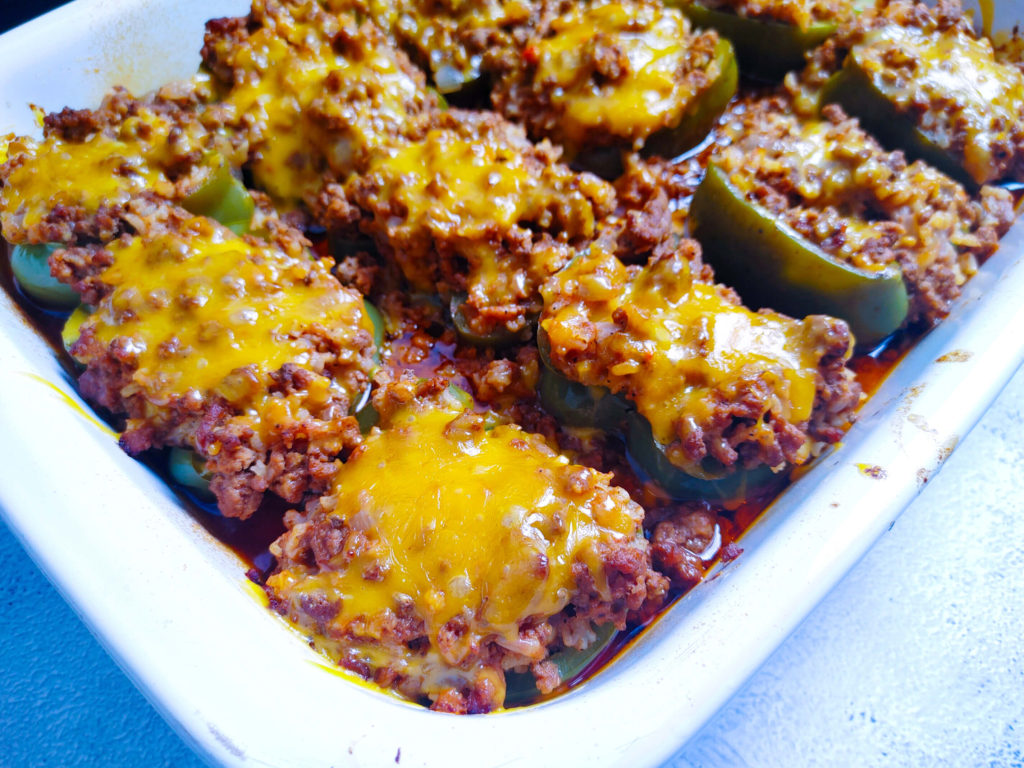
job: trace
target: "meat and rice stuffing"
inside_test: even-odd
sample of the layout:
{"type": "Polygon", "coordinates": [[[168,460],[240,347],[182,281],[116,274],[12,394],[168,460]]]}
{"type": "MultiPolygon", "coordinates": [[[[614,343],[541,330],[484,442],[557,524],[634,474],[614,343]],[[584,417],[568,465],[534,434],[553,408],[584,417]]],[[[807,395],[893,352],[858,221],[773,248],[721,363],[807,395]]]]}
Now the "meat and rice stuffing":
{"type": "Polygon", "coordinates": [[[518,55],[508,57],[508,71],[499,80],[492,96],[496,108],[512,120],[523,123],[535,139],[548,138],[564,146],[570,158],[600,147],[617,146],[639,149],[651,141],[655,150],[672,157],[700,140],[736,89],[732,49],[713,31],[695,31],[680,10],[644,0],[578,4],[550,22],[518,55]]]}
{"type": "Polygon", "coordinates": [[[929,162],[969,184],[980,185],[1005,179],[1024,180],[1024,75],[1016,66],[997,60],[991,40],[977,35],[959,0],[940,0],[934,7],[910,0],[893,0],[856,16],[813,54],[804,73],[790,75],[787,84],[797,96],[796,103],[805,115],[817,112],[821,99],[838,101],[884,142],[929,162]]]}
{"type": "Polygon", "coordinates": [[[462,713],[487,712],[501,707],[505,699],[505,671],[530,670],[540,691],[550,691],[563,682],[549,657],[563,648],[585,648],[595,640],[594,624],[625,628],[627,619],[650,616],[663,601],[669,581],[652,569],[650,551],[642,530],[643,510],[602,473],[573,463],[550,448],[543,438],[511,425],[488,426],[483,416],[469,411],[449,393],[447,381],[405,379],[386,386],[374,395],[382,421],[338,471],[327,494],[286,518],[288,530],[272,547],[279,566],[265,584],[272,607],[304,628],[314,644],[347,668],[413,699],[429,699],[433,709],[462,713]]]}
{"type": "Polygon", "coordinates": [[[565,268],[544,287],[545,308],[540,323],[546,338],[547,358],[553,368],[571,381],[621,394],[650,425],[654,438],[674,465],[697,478],[708,475],[709,461],[728,469],[755,468],[763,465],[780,470],[788,464],[802,464],[812,457],[817,443],[838,441],[859,402],[860,389],[846,365],[853,343],[845,322],[817,315],[798,321],[770,311],[750,312],[729,288],[713,283],[710,269],[700,263],[698,244],[685,240],[677,251],[653,257],[645,266],[626,266],[597,244],[565,268]]]}
{"type": "Polygon", "coordinates": [[[74,287],[91,310],[69,352],[85,369],[78,382],[85,397],[128,419],[120,444],[132,455],[160,445],[192,448],[204,461],[222,514],[244,518],[253,513],[268,490],[295,504],[307,493],[325,489],[338,456],[358,439],[359,430],[348,411],[368,385],[374,354],[373,329],[359,294],[343,287],[330,275],[329,262],[314,259],[295,241],[264,242],[253,237],[239,237],[216,222],[172,207],[128,204],[129,213],[140,235],[125,235],[110,244],[58,249],[51,258],[54,273],[74,287]]]}
{"type": "Polygon", "coordinates": [[[397,265],[413,290],[440,294],[444,298],[464,297],[460,311],[469,330],[482,338],[502,330],[521,334],[540,310],[539,286],[571,258],[574,246],[585,244],[597,234],[598,224],[614,208],[615,190],[594,176],[574,172],[558,161],[560,152],[546,141],[534,146],[519,127],[491,113],[455,110],[442,113],[421,137],[376,155],[365,172],[343,185],[329,185],[321,201],[325,221],[332,230],[371,236],[382,255],[397,265]]]}
{"type": "Polygon", "coordinates": [[[13,136],[6,146],[7,162],[0,166],[0,221],[3,237],[10,243],[66,243],[109,241],[132,227],[125,221],[128,203],[141,195],[179,202],[195,192],[223,165],[238,167],[245,155],[245,141],[225,128],[233,112],[222,104],[211,103],[212,92],[208,77],[199,76],[192,81],[163,87],[152,96],[138,100],[123,89],[115,89],[96,110],[64,110],[44,117],[44,140],[13,136]]]}
{"type": "Polygon", "coordinates": [[[362,171],[375,152],[407,134],[416,124],[418,116],[436,109],[436,98],[426,90],[424,76],[370,21],[361,21],[355,11],[328,12],[315,0],[284,2],[280,0],[255,0],[249,16],[209,21],[202,58],[224,91],[222,100],[234,110],[233,124],[249,141],[249,167],[257,185],[286,207],[314,199],[325,177],[344,180],[350,173],[362,171]]]}
{"type": "Polygon", "coordinates": [[[833,257],[861,269],[877,270],[894,263],[901,269],[911,302],[908,322],[922,320],[930,323],[945,316],[965,281],[976,272],[978,263],[990,255],[1013,219],[1012,197],[1003,190],[987,187],[973,200],[960,184],[921,161],[908,163],[901,152],[887,152],[836,105],[826,105],[821,120],[803,120],[795,116],[784,98],[758,100],[728,124],[729,144],[711,159],[741,193],[833,257]]]}

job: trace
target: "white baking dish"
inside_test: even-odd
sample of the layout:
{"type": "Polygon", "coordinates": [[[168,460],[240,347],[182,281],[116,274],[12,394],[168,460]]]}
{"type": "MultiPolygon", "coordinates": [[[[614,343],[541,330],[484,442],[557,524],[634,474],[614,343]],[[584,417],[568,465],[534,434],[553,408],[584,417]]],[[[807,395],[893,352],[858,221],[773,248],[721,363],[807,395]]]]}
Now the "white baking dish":
{"type": "MultiPolygon", "coordinates": [[[[613,664],[577,690],[545,705],[486,717],[457,717],[435,714],[341,679],[256,599],[239,560],[196,524],[157,477],[122,453],[80,401],[47,347],[23,321],[7,295],[0,294],[0,495],[4,516],[36,560],[157,708],[200,753],[219,764],[291,766],[394,765],[400,751],[401,765],[655,765],[666,759],[724,702],[888,526],[968,431],[1024,358],[1024,227],[1017,225],[996,255],[969,285],[950,319],[920,341],[869,404],[844,443],[784,494],[742,540],[743,554],[676,604],[613,664]]],[[[0,132],[34,130],[29,101],[49,110],[95,104],[111,84],[122,83],[139,92],[195,70],[203,20],[210,16],[245,13],[246,0],[80,0],[0,38],[0,132]]],[[[997,27],[1024,17],[1024,2],[1006,2],[998,10],[997,27]]]]}

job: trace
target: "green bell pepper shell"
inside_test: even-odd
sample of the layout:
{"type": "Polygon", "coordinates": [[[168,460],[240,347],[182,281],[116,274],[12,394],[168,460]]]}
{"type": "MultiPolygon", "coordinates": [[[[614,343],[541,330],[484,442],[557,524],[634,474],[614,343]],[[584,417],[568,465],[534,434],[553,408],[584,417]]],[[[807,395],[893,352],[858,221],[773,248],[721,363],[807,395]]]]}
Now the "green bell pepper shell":
{"type": "Polygon", "coordinates": [[[540,327],[537,337],[538,348],[542,364],[537,389],[538,398],[545,409],[561,423],[575,427],[598,429],[614,434],[622,434],[625,430],[626,418],[632,407],[625,397],[611,393],[606,387],[585,385],[568,379],[554,368],[550,360],[550,343],[546,332],[540,327]]]}
{"type": "MultiPolygon", "coordinates": [[[[732,43],[721,37],[716,45],[715,58],[720,73],[713,83],[689,105],[676,125],[661,129],[647,138],[641,151],[644,156],[658,156],[671,159],[679,156],[702,142],[707,136],[737,91],[739,74],[732,43]]],[[[608,180],[614,180],[624,173],[623,145],[587,147],[570,160],[573,168],[588,171],[608,180]]]]}
{"type": "Polygon", "coordinates": [[[376,350],[374,358],[374,362],[380,364],[380,354],[384,343],[385,335],[385,323],[379,309],[367,299],[364,298],[364,308],[366,313],[370,319],[373,326],[373,339],[376,350]]]}
{"type": "MultiPolygon", "coordinates": [[[[586,670],[586,669],[611,642],[616,632],[615,625],[608,623],[594,628],[596,639],[586,649],[580,650],[569,648],[563,649],[551,654],[548,660],[555,664],[559,671],[560,678],[563,683],[570,682],[586,670]]],[[[526,705],[536,700],[540,693],[535,684],[532,674],[526,673],[508,672],[506,676],[506,686],[505,707],[526,705]]]]}
{"type": "Polygon", "coordinates": [[[715,45],[715,60],[720,73],[714,82],[693,101],[685,111],[677,125],[658,131],[646,140],[642,151],[645,156],[655,155],[671,159],[676,157],[702,142],[707,136],[738,90],[739,71],[733,45],[722,36],[715,45]]]}
{"type": "Polygon", "coordinates": [[[79,305],[80,299],[72,288],[56,279],[51,273],[48,261],[51,254],[63,246],[55,244],[44,244],[40,245],[14,245],[10,251],[10,263],[13,275],[23,292],[31,299],[48,308],[69,310],[79,305]]]}
{"type": "Polygon", "coordinates": [[[741,503],[753,494],[761,492],[780,484],[789,475],[785,472],[774,473],[770,467],[762,466],[749,470],[740,469],[729,471],[712,459],[706,459],[702,466],[705,478],[698,478],[675,465],[666,454],[664,448],[654,437],[650,424],[645,417],[635,412],[629,415],[626,439],[627,457],[631,465],[640,477],[654,482],[673,499],[681,501],[702,500],[719,503],[727,507],[741,503]]]}
{"type": "Polygon", "coordinates": [[[182,201],[181,206],[193,214],[214,219],[241,236],[249,231],[255,206],[251,197],[242,182],[235,177],[229,165],[223,161],[212,170],[208,179],[194,192],[182,201]]]}
{"type": "Polygon", "coordinates": [[[360,427],[360,431],[364,434],[368,433],[371,428],[379,423],[379,415],[373,405],[371,397],[372,389],[372,384],[368,384],[361,396],[358,402],[354,405],[352,413],[360,427]]]}
{"type": "Polygon", "coordinates": [[[707,460],[702,468],[703,477],[697,477],[672,463],[654,437],[650,424],[624,396],[610,393],[605,387],[590,387],[568,380],[550,365],[547,335],[541,330],[537,336],[542,364],[537,394],[544,408],[562,423],[572,426],[597,429],[624,439],[630,464],[640,479],[652,481],[675,500],[707,500],[728,505],[741,502],[751,493],[768,488],[780,481],[780,476],[765,466],[750,470],[728,470],[712,460],[707,460]]]}
{"type": "MultiPolygon", "coordinates": [[[[821,44],[836,31],[838,24],[834,22],[817,22],[804,29],[789,24],[757,18],[750,18],[726,11],[711,9],[698,2],[684,2],[680,8],[697,28],[712,28],[731,41],[735,49],[741,72],[744,76],[768,82],[778,81],[790,70],[803,68],[805,62],[805,53],[821,44]]],[[[680,4],[678,0],[669,4],[680,4]]]]}
{"type": "Polygon", "coordinates": [[[196,493],[199,498],[205,501],[213,500],[214,496],[209,487],[211,475],[206,468],[205,461],[195,451],[178,447],[170,448],[168,459],[168,467],[171,477],[179,484],[196,493]]]}
{"type": "Polygon", "coordinates": [[[512,332],[505,328],[497,328],[486,334],[480,334],[473,331],[468,325],[462,312],[462,308],[466,301],[466,295],[458,294],[450,299],[449,310],[453,325],[457,335],[462,342],[477,347],[502,347],[527,341],[533,333],[534,321],[529,322],[523,330],[518,332],[512,332]]]}
{"type": "Polygon", "coordinates": [[[562,424],[577,427],[598,429],[613,433],[621,433],[629,407],[624,398],[611,394],[605,387],[589,387],[569,380],[545,364],[541,368],[537,390],[538,397],[544,408],[562,424]]]}
{"type": "Polygon", "coordinates": [[[694,236],[700,243],[705,256],[723,282],[735,288],[747,304],[753,307],[767,307],[798,317],[813,314],[826,314],[843,319],[848,323],[857,342],[863,345],[876,343],[898,329],[906,319],[909,301],[901,271],[893,265],[879,270],[859,269],[832,256],[805,239],[758,204],[750,201],[732,184],[723,170],[712,162],[691,203],[690,224],[694,236]]]}
{"type": "Polygon", "coordinates": [[[858,119],[862,127],[873,135],[886,147],[903,150],[911,160],[920,159],[959,182],[972,194],[979,190],[980,182],[971,177],[958,157],[943,144],[942,139],[919,128],[913,116],[899,109],[886,92],[885,85],[871,76],[858,61],[858,49],[855,45],[844,61],[843,67],[828,80],[821,91],[820,104],[838,103],[848,115],[858,119]]]}
{"type": "MultiPolygon", "coordinates": [[[[367,384],[359,399],[352,407],[352,415],[356,418],[361,430],[365,434],[379,422],[379,415],[374,408],[371,400],[372,382],[367,384]]],[[[381,352],[385,338],[385,321],[379,309],[367,299],[364,298],[364,308],[373,326],[373,338],[375,347],[374,360],[375,365],[379,365],[381,360],[381,352]]]]}

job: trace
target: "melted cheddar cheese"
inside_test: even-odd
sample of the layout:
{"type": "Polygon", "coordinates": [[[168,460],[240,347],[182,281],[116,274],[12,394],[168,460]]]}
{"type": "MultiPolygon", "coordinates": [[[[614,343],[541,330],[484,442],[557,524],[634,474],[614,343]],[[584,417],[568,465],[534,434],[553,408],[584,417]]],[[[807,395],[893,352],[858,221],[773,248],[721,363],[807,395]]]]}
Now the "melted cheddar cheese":
{"type": "Polygon", "coordinates": [[[222,397],[239,411],[260,414],[262,429],[271,433],[276,425],[295,420],[296,409],[323,405],[342,383],[321,376],[295,401],[267,396],[268,376],[287,363],[320,372],[325,344],[337,345],[339,361],[355,365],[372,326],[359,295],[339,285],[326,264],[303,255],[291,256],[266,243],[239,237],[208,219],[193,218],[178,229],[119,240],[107,248],[113,262],[98,277],[110,290],[81,325],[82,334],[91,334],[106,346],[116,346],[133,367],[131,390],[139,392],[157,408],[177,398],[198,400],[215,394],[222,397]]]}
{"type": "Polygon", "coordinates": [[[209,132],[197,119],[179,123],[159,111],[143,105],[131,114],[116,128],[95,132],[82,141],[66,141],[53,134],[40,141],[27,137],[12,137],[7,146],[7,165],[2,173],[4,180],[0,193],[0,221],[5,239],[15,243],[24,241],[28,231],[46,219],[57,206],[65,206],[90,216],[104,206],[118,206],[145,191],[170,200],[179,199],[198,187],[223,155],[234,161],[228,141],[209,132]],[[183,177],[183,159],[195,156],[203,159],[183,177]]]}
{"type": "Polygon", "coordinates": [[[373,227],[390,250],[409,282],[418,290],[435,291],[438,277],[457,270],[464,278],[470,304],[482,307],[526,302],[539,306],[538,286],[570,258],[564,242],[592,238],[596,230],[595,202],[611,197],[610,188],[596,178],[577,174],[535,151],[519,129],[497,120],[475,122],[471,115],[459,123],[450,115],[449,125],[432,130],[421,140],[376,156],[366,174],[355,180],[356,198],[365,206],[377,209],[373,227]],[[535,231],[547,233],[558,240],[539,243],[535,231]],[[448,266],[440,260],[465,260],[448,266]]]}
{"type": "Polygon", "coordinates": [[[216,44],[219,63],[232,67],[234,80],[224,100],[234,106],[251,143],[251,167],[256,182],[280,203],[292,204],[317,193],[325,171],[343,179],[357,169],[363,157],[400,135],[411,115],[431,104],[421,78],[399,59],[398,53],[373,26],[362,25],[350,14],[335,15],[324,12],[314,0],[284,4],[256,1],[250,17],[261,25],[241,42],[219,40],[216,44]]]}
{"type": "Polygon", "coordinates": [[[934,264],[950,274],[951,282],[961,286],[977,269],[978,241],[973,232],[978,217],[965,191],[945,175],[920,161],[907,166],[900,156],[887,152],[854,121],[802,120],[769,104],[758,104],[728,129],[730,143],[713,158],[738,189],[752,201],[768,205],[772,212],[805,238],[829,253],[861,269],[883,269],[903,254],[905,266],[909,254],[925,272],[934,264]]]}
{"type": "Polygon", "coordinates": [[[776,213],[806,237],[833,255],[861,269],[884,269],[894,258],[893,250],[869,247],[875,243],[892,243],[892,222],[877,219],[876,207],[868,205],[873,190],[885,186],[898,194],[901,178],[892,172],[887,154],[864,132],[840,129],[825,121],[796,121],[786,115],[769,115],[771,127],[758,136],[738,134],[735,143],[716,156],[716,161],[728,173],[732,184],[752,201],[757,201],[759,186],[783,178],[788,199],[799,202],[776,213]]]}
{"type": "MultiPolygon", "coordinates": [[[[556,366],[572,380],[624,394],[651,424],[655,438],[666,447],[712,424],[722,401],[733,402],[753,380],[766,383],[774,394],[772,413],[794,424],[808,421],[814,406],[821,351],[811,340],[807,325],[772,311],[753,312],[741,305],[724,287],[692,280],[688,262],[677,255],[651,262],[643,269],[631,269],[595,245],[588,256],[579,257],[544,286],[545,310],[540,323],[548,338],[556,366]]],[[[756,441],[758,430],[772,431],[765,418],[749,426],[756,441]]],[[[669,457],[683,462],[670,448],[669,457]]]]}
{"type": "Polygon", "coordinates": [[[660,3],[610,2],[589,7],[581,5],[551,23],[551,33],[535,43],[536,69],[532,87],[545,92],[558,115],[558,136],[572,152],[584,146],[595,133],[609,134],[621,141],[640,142],[660,129],[675,126],[698,94],[719,76],[713,53],[715,36],[707,36],[711,43],[696,51],[688,20],[677,9],[662,7],[660,3]],[[700,77],[691,79],[687,76],[695,70],[702,70],[700,77]]]}
{"type": "MultiPolygon", "coordinates": [[[[566,608],[576,592],[575,568],[586,567],[598,592],[609,600],[608,576],[602,561],[603,545],[624,546],[640,540],[642,511],[622,490],[607,486],[608,476],[573,464],[549,448],[542,438],[505,424],[486,431],[479,418],[449,407],[409,407],[398,413],[384,431],[373,430],[360,450],[338,471],[331,494],[324,499],[327,518],[304,523],[346,538],[340,552],[317,568],[294,566],[269,577],[267,589],[289,603],[309,628],[310,605],[331,605],[320,613],[314,640],[326,651],[352,664],[352,654],[375,670],[385,668],[417,680],[420,693],[434,694],[454,681],[474,678],[484,670],[482,644],[493,643],[540,660],[546,651],[521,640],[520,630],[530,619],[544,621],[566,608]],[[389,647],[387,629],[396,615],[419,620],[430,647],[411,654],[405,647],[389,647]]],[[[277,543],[275,554],[282,558],[288,546],[277,543]]],[[[301,538],[309,533],[301,526],[292,531],[301,538]]]]}
{"type": "Polygon", "coordinates": [[[979,184],[1000,178],[1004,170],[999,164],[1005,162],[1005,141],[1024,129],[1024,75],[1017,68],[996,61],[991,42],[986,38],[977,39],[957,27],[940,31],[890,24],[868,32],[850,53],[860,68],[869,75],[877,88],[902,111],[917,116],[919,129],[935,144],[960,156],[964,169],[979,184]]]}

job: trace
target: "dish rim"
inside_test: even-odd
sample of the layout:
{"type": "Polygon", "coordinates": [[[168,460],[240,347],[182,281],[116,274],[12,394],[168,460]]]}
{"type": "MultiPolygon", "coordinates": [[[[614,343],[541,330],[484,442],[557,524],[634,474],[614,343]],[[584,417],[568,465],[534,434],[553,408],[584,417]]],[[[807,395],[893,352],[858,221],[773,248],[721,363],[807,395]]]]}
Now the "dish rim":
{"type": "MultiPolygon", "coordinates": [[[[6,292],[0,298],[0,427],[9,436],[0,451],[0,513],[40,567],[116,661],[187,743],[209,761],[229,765],[394,764],[398,748],[404,763],[476,765],[500,742],[514,749],[492,759],[515,765],[544,760],[653,766],[669,758],[742,684],[886,529],[967,433],[1024,359],[1024,335],[1013,332],[1024,316],[1024,221],[1018,221],[998,252],[967,285],[950,318],[919,341],[866,406],[840,449],[831,451],[779,498],[740,541],[744,555],[722,567],[669,609],[610,666],[569,694],[533,707],[482,717],[458,717],[434,713],[357,685],[345,684],[253,596],[242,565],[187,514],[161,480],[121,452],[94,424],[48,347],[23,320],[6,292]],[[253,679],[252,669],[267,669],[279,700],[321,703],[321,707],[253,710],[252,703],[267,699],[266,684],[253,679]],[[23,481],[56,462],[64,479],[42,488],[23,481]],[[283,744],[275,733],[303,733],[303,742],[283,744]],[[229,654],[210,635],[260,642],[228,642],[229,654]],[[599,715],[615,711],[614,728],[599,715]],[[46,439],[50,433],[63,435],[57,447],[46,439]],[[121,536],[112,547],[108,527],[121,536]],[[74,408],[46,406],[63,400],[74,408]],[[33,513],[43,503],[48,514],[33,513]]],[[[194,56],[176,57],[172,50],[188,24],[176,16],[207,19],[213,7],[236,13],[245,0],[76,0],[0,37],[0,61],[17,62],[0,75],[0,133],[26,122],[12,80],[48,59],[54,66],[44,74],[51,92],[73,93],[75,80],[91,83],[76,100],[54,95],[72,106],[89,105],[107,88],[98,82],[121,66],[108,54],[125,49],[140,30],[164,40],[166,52],[156,69],[169,69],[194,56]]],[[[155,71],[128,73],[143,80],[155,71]]],[[[1024,2],[1011,5],[1024,18],[1024,2]]]]}

